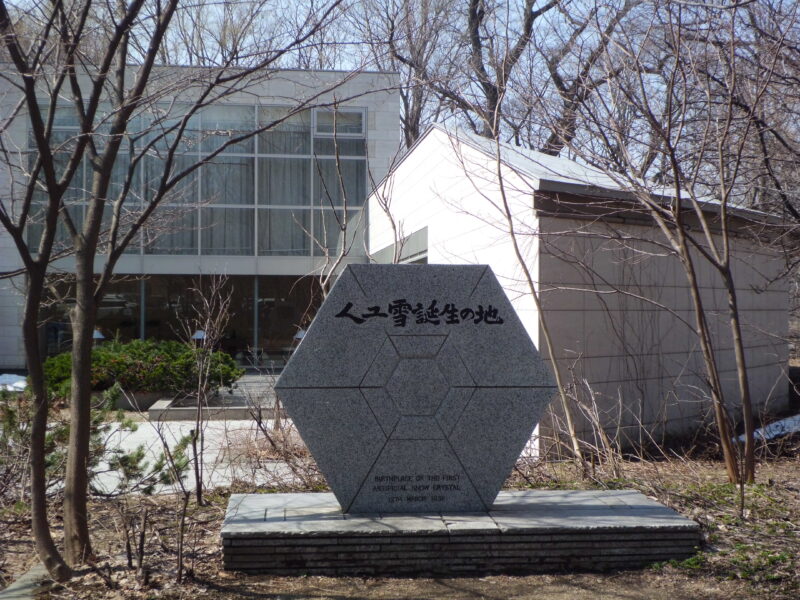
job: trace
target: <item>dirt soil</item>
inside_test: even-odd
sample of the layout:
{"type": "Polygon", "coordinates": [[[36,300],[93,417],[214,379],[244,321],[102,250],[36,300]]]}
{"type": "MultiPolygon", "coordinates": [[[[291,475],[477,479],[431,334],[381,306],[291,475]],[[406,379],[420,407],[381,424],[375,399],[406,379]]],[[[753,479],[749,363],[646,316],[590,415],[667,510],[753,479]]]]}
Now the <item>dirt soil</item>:
{"type": "MultiPolygon", "coordinates": [[[[706,542],[697,556],[678,563],[656,564],[644,569],[603,573],[563,573],[547,575],[440,578],[352,578],[248,576],[222,571],[219,534],[229,490],[207,495],[208,505],[197,508],[192,498],[186,522],[184,560],[186,571],[183,583],[176,583],[179,496],[137,497],[94,500],[90,514],[97,558],[94,566],[82,569],[74,579],[43,594],[40,598],[143,599],[168,598],[219,599],[248,598],[290,599],[482,598],[489,599],[531,598],[572,599],[713,599],[754,598],[795,600],[800,597],[800,454],[795,449],[759,466],[758,484],[746,488],[744,511],[740,512],[738,490],[725,482],[724,470],[719,462],[697,460],[639,461],[623,463],[615,479],[576,480],[572,466],[553,464],[520,465],[508,482],[508,487],[542,487],[579,488],[618,487],[637,489],[701,523],[706,542]],[[124,523],[139,525],[146,509],[146,514],[144,568],[141,574],[127,566],[124,523]]],[[[20,508],[9,507],[0,511],[0,589],[35,563],[27,514],[20,508]]],[[[53,515],[57,535],[58,515],[53,515]]],[[[250,487],[233,491],[257,491],[250,487]]]]}

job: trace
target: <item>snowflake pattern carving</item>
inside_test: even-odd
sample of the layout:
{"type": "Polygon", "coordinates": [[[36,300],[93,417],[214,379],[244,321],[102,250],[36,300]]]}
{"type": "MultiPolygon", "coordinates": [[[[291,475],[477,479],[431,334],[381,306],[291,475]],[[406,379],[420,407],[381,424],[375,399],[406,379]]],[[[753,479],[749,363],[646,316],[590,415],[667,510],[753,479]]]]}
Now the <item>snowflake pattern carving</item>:
{"type": "Polygon", "coordinates": [[[343,271],[275,386],[277,393],[345,512],[398,513],[419,512],[450,513],[488,510],[555,391],[548,365],[542,360],[490,268],[483,266],[413,265],[350,265],[343,271]],[[446,307],[470,318],[447,321],[437,307],[446,307]],[[407,307],[401,328],[386,307],[407,307]]]}

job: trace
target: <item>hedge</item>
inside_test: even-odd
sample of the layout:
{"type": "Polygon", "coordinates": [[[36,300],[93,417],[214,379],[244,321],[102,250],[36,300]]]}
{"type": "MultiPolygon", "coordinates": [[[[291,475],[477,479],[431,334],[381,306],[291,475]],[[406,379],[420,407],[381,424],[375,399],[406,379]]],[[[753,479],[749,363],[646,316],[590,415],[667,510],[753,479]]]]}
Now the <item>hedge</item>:
{"type": "MultiPolygon", "coordinates": [[[[110,340],[92,349],[91,383],[93,391],[103,391],[118,383],[127,392],[149,392],[162,391],[174,394],[189,394],[196,390],[198,355],[203,350],[175,341],[136,340],[128,343],[110,340]]],[[[43,363],[48,389],[60,396],[68,395],[71,375],[71,354],[67,352],[49,358],[43,363]]],[[[232,357],[225,352],[213,352],[210,360],[209,382],[213,388],[230,387],[245,371],[237,367],[232,357]]]]}

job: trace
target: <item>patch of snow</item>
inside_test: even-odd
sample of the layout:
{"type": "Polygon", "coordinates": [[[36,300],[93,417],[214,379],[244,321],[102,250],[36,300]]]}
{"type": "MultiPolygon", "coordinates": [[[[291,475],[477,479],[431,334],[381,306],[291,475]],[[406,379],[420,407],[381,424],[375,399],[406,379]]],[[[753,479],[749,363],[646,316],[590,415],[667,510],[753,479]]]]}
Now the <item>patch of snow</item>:
{"type": "MultiPolygon", "coordinates": [[[[765,427],[760,428],[755,431],[755,439],[769,440],[795,433],[800,433],[800,415],[795,415],[772,423],[765,427]]],[[[738,437],[740,442],[744,442],[744,434],[738,437]]]]}
{"type": "Polygon", "coordinates": [[[20,392],[24,391],[27,385],[26,377],[12,374],[2,374],[0,377],[0,391],[20,392]]]}

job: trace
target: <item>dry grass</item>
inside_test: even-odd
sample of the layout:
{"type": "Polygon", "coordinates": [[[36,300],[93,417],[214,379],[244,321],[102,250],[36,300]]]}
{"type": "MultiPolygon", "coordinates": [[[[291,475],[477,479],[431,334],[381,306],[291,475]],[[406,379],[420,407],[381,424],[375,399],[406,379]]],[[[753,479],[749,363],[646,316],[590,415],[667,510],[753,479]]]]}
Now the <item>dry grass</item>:
{"type": "MultiPolygon", "coordinates": [[[[507,483],[513,487],[558,487],[562,488],[621,487],[637,489],[700,522],[707,542],[697,556],[683,562],[654,565],[647,569],[604,574],[578,573],[513,577],[503,576],[445,579],[281,578],[238,575],[221,571],[219,532],[230,489],[209,495],[209,506],[191,508],[187,524],[187,582],[175,584],[178,497],[128,497],[122,507],[119,500],[94,501],[91,513],[96,552],[101,557],[94,569],[86,569],[74,580],[49,592],[49,598],[239,598],[244,596],[259,598],[537,598],[544,593],[554,598],[726,598],[796,599],[800,594],[800,459],[794,450],[759,466],[759,484],[747,487],[743,514],[739,510],[738,490],[726,483],[720,462],[706,460],[624,461],[622,479],[604,479],[600,468],[593,482],[576,479],[573,465],[561,463],[521,463],[507,483]],[[122,514],[140,514],[146,506],[150,515],[146,539],[147,583],[127,567],[122,532],[122,514]]],[[[21,540],[29,539],[26,514],[6,510],[0,537],[7,575],[23,570],[33,560],[30,545],[21,540]]],[[[259,459],[275,459],[268,448],[253,448],[259,459]]],[[[252,486],[238,486],[234,491],[276,491],[252,486]]]]}

